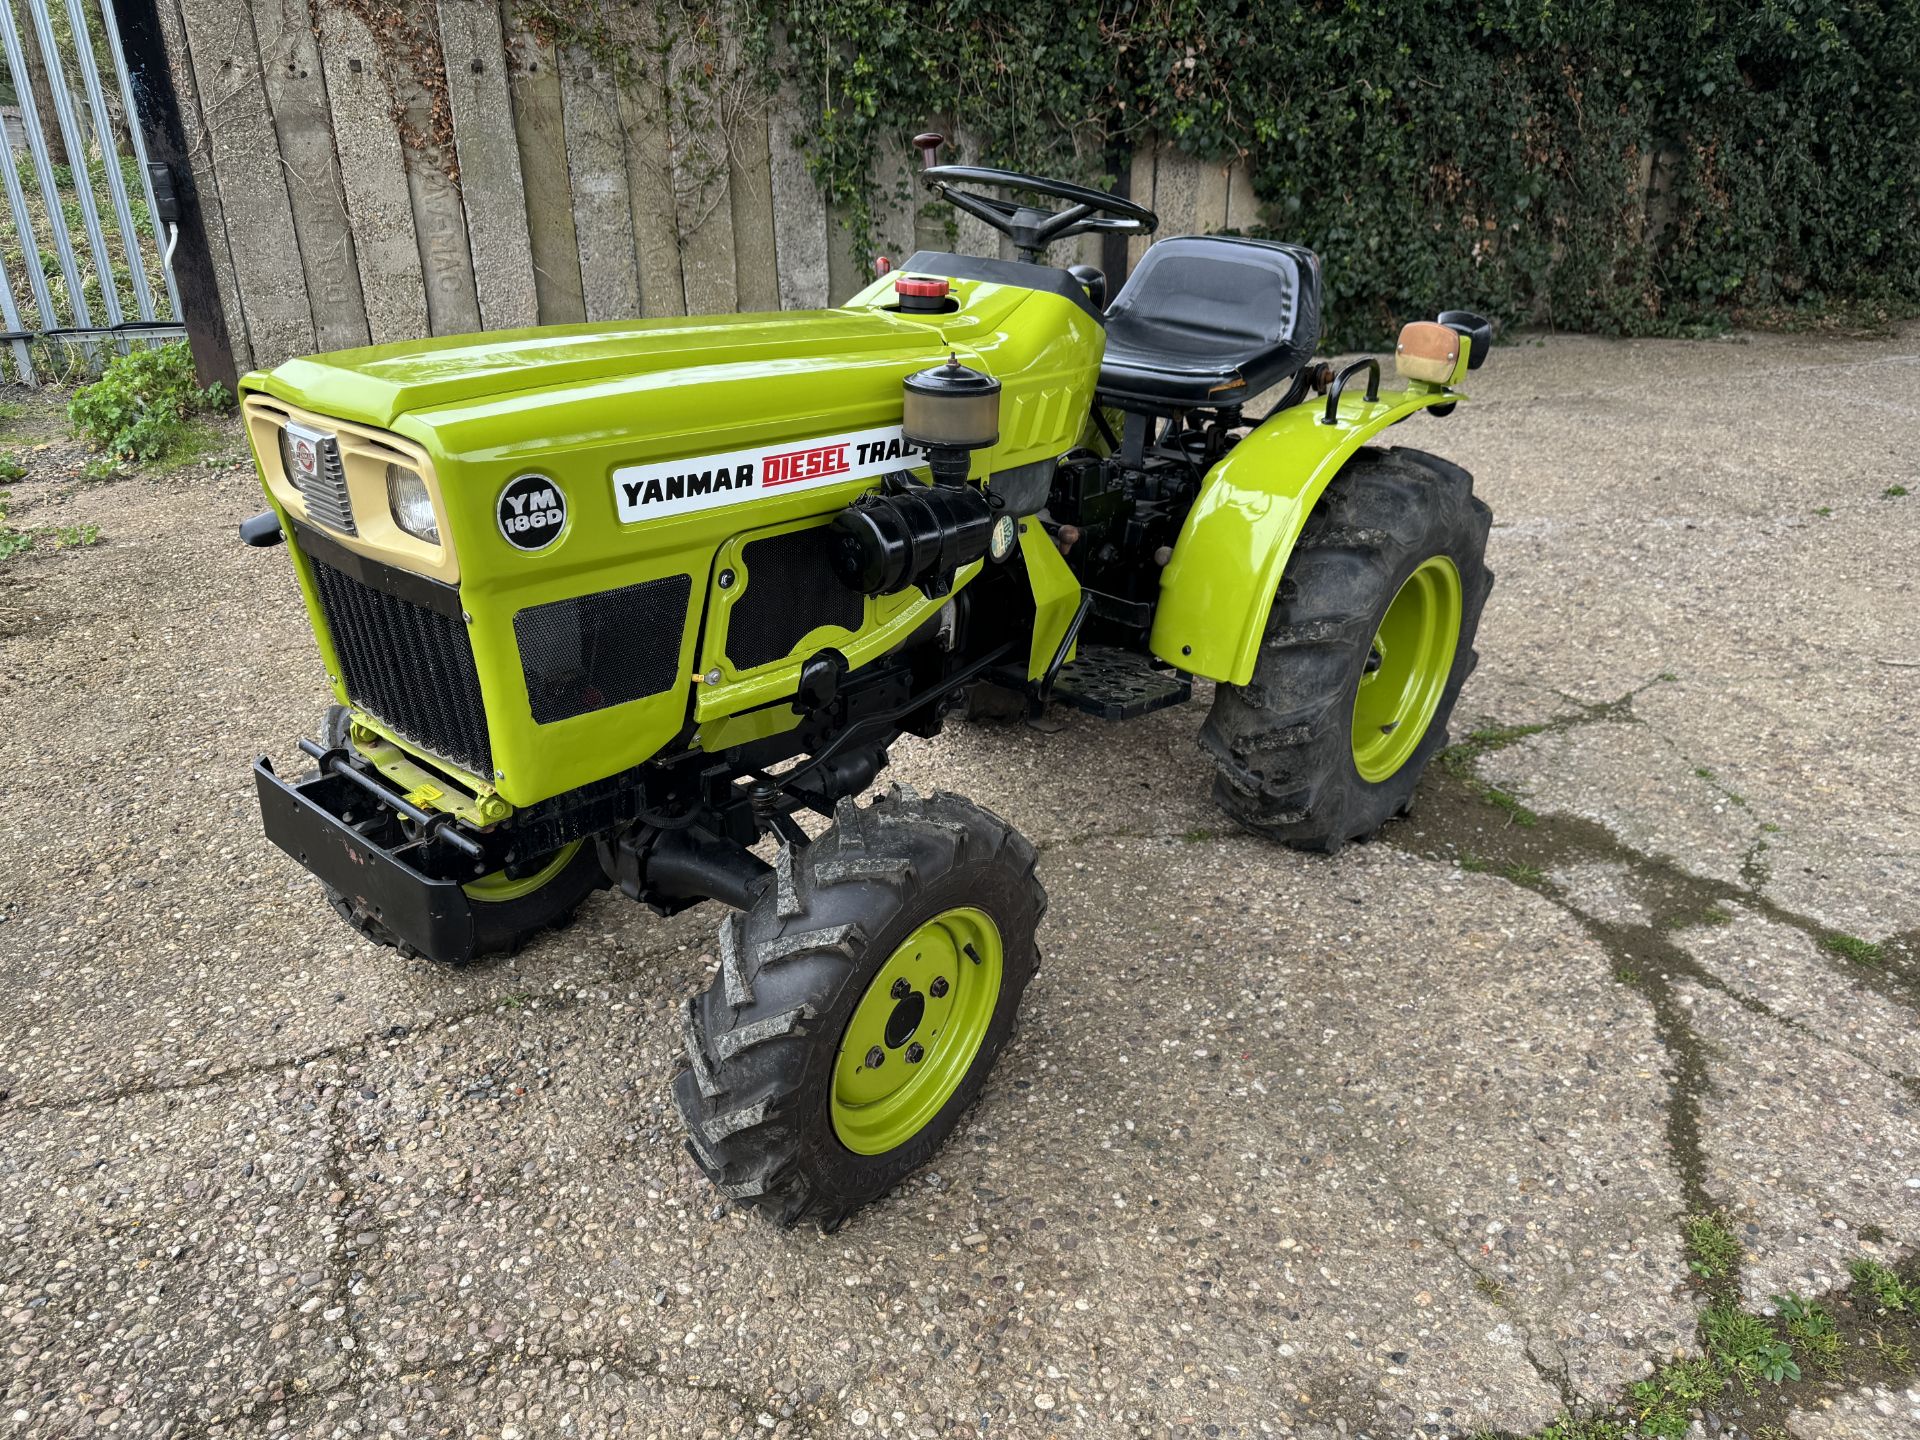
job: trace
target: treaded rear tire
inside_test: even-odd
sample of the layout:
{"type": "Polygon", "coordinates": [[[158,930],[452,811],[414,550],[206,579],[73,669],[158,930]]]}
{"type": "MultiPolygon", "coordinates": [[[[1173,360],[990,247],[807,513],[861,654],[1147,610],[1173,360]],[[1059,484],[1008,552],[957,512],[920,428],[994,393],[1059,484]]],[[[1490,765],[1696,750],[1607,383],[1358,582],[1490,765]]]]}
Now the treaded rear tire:
{"type": "Polygon", "coordinates": [[[1032,844],[1002,820],[959,796],[939,793],[925,799],[897,785],[863,810],[850,799],[840,801],[832,828],[809,847],[781,849],[774,878],[748,913],[730,913],[719,925],[720,971],[704,993],[688,998],[683,1017],[687,1064],[672,1083],[694,1160],[726,1197],[788,1227],[810,1219],[828,1232],[929,1160],[977,1097],[1013,1030],[1019,1002],[1039,962],[1035,934],[1047,904],[1032,844]],[[843,1034],[868,985],[898,947],[925,922],[955,906],[977,907],[995,921],[1003,947],[1000,989],[985,1034],[963,1078],[935,1115],[903,1144],[879,1154],[858,1154],[840,1142],[831,1117],[833,1070],[843,1034]]]}
{"type": "Polygon", "coordinates": [[[1421,775],[1448,738],[1448,723],[1462,686],[1478,662],[1472,643],[1493,578],[1483,559],[1492,512],[1473,493],[1470,473],[1443,459],[1414,449],[1359,450],[1324,492],[1300,535],[1279,586],[1250,684],[1219,686],[1200,741],[1216,762],[1214,801],[1223,812],[1251,831],[1298,848],[1330,854],[1409,810],[1421,775]],[[1361,777],[1354,760],[1351,727],[1356,691],[1382,618],[1409,574],[1436,554],[1451,558],[1461,582],[1461,626],[1447,683],[1419,744],[1397,771],[1376,783],[1361,777]]]}

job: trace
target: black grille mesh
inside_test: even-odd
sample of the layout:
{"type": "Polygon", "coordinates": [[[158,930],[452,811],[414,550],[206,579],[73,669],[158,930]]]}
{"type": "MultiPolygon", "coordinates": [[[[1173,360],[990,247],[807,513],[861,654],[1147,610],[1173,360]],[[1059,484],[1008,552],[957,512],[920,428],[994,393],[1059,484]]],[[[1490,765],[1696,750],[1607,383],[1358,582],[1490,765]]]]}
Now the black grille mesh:
{"type": "Polygon", "coordinates": [[[826,624],[857,631],[864,617],[864,598],[838,581],[829,562],[834,529],[829,525],[793,531],[747,543],[741,554],[747,573],[747,587],[730,611],[727,626],[727,655],[736,669],[744,670],[785,658],[808,632],[826,624]]]}
{"type": "Polygon", "coordinates": [[[516,613],[514,625],[534,720],[549,723],[666,691],[679,679],[679,663],[692,577],[678,575],[534,607],[516,613]]]}
{"type": "Polygon", "coordinates": [[[483,778],[491,778],[492,766],[486,721],[470,640],[463,621],[367,585],[309,556],[324,614],[343,673],[342,678],[351,700],[421,747],[483,778]]]}

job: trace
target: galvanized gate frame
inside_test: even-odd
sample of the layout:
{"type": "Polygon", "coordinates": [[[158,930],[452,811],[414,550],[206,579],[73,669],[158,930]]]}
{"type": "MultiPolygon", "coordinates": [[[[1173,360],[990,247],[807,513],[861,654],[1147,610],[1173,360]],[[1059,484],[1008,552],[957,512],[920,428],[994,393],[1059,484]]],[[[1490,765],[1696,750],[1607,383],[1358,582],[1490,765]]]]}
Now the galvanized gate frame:
{"type": "Polygon", "coordinates": [[[65,52],[57,37],[51,0],[0,0],[0,53],[13,80],[34,179],[45,210],[45,224],[65,291],[64,313],[47,281],[42,253],[11,142],[0,136],[0,177],[24,259],[29,296],[39,324],[30,326],[0,254],[0,336],[12,357],[16,378],[30,384],[37,378],[30,346],[37,341],[78,348],[89,369],[97,369],[105,353],[125,352],[133,341],[171,338],[185,333],[171,262],[175,231],[161,221],[113,0],[92,0],[114,73],[129,150],[155,240],[165,233],[168,242],[156,253],[164,283],[164,314],[147,273],[131,196],[121,169],[121,154],[95,50],[87,0],[63,0],[73,43],[65,52]],[[134,314],[122,304],[99,201],[87,165],[88,136],[68,78],[69,61],[78,72],[93,139],[101,151],[108,204],[127,265],[134,314]],[[66,219],[48,144],[50,120],[68,156],[87,254],[99,284],[100,323],[87,299],[77,241],[66,219]],[[14,11],[23,5],[52,99],[53,116],[42,116],[34,93],[23,31],[14,11]]]}

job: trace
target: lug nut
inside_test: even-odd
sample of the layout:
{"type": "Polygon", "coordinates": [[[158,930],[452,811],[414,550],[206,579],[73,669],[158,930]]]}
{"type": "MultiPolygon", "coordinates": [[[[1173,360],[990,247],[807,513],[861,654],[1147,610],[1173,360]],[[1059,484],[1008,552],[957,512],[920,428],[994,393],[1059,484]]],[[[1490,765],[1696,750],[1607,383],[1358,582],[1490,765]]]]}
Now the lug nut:
{"type": "Polygon", "coordinates": [[[929,987],[929,994],[934,998],[942,998],[948,993],[949,985],[945,977],[936,977],[929,987]]]}
{"type": "Polygon", "coordinates": [[[917,1042],[910,1045],[906,1052],[906,1060],[910,1063],[918,1063],[923,1057],[925,1052],[922,1046],[917,1042]]]}
{"type": "Polygon", "coordinates": [[[866,1067],[876,1069],[882,1065],[885,1057],[881,1047],[875,1046],[868,1051],[866,1058],[866,1067]]]}
{"type": "Polygon", "coordinates": [[[911,992],[911,985],[904,977],[895,981],[890,991],[891,997],[897,1000],[904,1000],[911,992]]]}

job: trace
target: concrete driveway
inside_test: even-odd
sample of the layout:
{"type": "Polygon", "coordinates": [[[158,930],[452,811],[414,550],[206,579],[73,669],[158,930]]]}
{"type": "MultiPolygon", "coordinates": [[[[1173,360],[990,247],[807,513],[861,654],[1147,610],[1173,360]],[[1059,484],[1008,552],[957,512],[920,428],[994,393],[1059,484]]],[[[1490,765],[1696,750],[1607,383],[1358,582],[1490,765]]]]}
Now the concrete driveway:
{"type": "Polygon", "coordinates": [[[890,778],[970,794],[1037,840],[1052,904],[1024,1027],[980,1105],[930,1171],[832,1236],[779,1232],[721,1206],[683,1151],[670,1097],[681,998],[714,967],[713,913],[664,920],[602,895],[574,927],[495,967],[450,975],[365,946],[332,919],[304,874],[260,839],[246,762],[263,747],[287,766],[325,698],[283,552],[243,551],[231,527],[258,499],[244,466],[75,488],[57,445],[15,491],[17,521],[99,523],[103,547],[7,563],[0,780],[9,835],[0,865],[0,1304],[8,1435],[816,1435],[1461,1436],[1648,1418],[1677,1357],[1720,1354],[1701,1317],[1748,1313],[1788,1334],[1771,1296],[1822,1301],[1840,1338],[1825,1362],[1793,1340],[1800,1380],[1739,1369],[1687,1407],[1697,1432],[1881,1440],[1920,1431],[1913,1310],[1849,1277],[1856,1260],[1904,1265],[1920,1220],[1920,327],[1892,341],[1528,342],[1496,351],[1459,414],[1396,435],[1467,464],[1497,515],[1481,665],[1412,818],[1327,862],[1239,836],[1210,806],[1195,705],[1115,727],[1069,715],[902,745],[890,778]]]}

